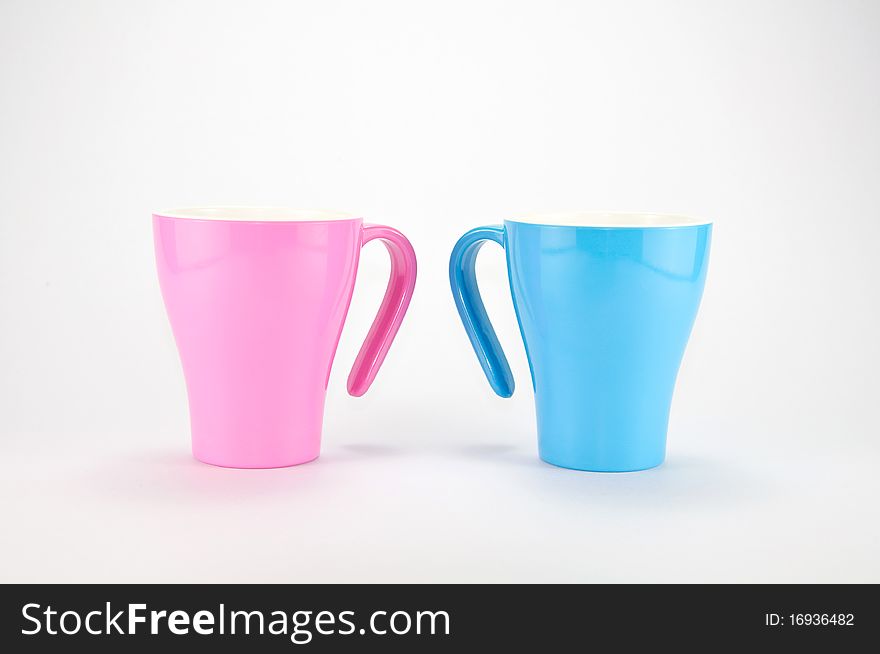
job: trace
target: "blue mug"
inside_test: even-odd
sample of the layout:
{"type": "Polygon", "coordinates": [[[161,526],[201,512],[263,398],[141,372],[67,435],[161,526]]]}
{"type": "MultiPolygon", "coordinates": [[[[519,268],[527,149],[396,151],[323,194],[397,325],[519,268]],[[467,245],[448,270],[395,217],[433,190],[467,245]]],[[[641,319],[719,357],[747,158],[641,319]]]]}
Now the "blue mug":
{"type": "Polygon", "coordinates": [[[493,241],[505,248],[512,298],[529,363],[535,397],[540,458],[556,466],[591,471],[635,471],[654,467],[664,462],[669,412],[677,374],[702,295],[707,269],[712,223],[666,215],[574,212],[537,214],[471,230],[459,239],[450,258],[450,282],[459,315],[490,384],[499,396],[510,397],[515,389],[512,374],[480,297],[474,272],[477,252],[486,241],[493,241]]]}

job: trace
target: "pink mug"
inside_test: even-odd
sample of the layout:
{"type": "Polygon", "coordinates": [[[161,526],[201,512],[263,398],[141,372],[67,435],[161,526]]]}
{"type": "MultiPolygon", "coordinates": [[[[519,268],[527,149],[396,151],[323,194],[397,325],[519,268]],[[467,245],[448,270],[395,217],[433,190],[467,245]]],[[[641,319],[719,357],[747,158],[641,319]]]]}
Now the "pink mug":
{"type": "Polygon", "coordinates": [[[391,277],[378,314],[353,365],[347,384],[350,395],[361,396],[368,390],[398,330],[411,299],[416,279],[416,257],[410,242],[394,228],[363,223],[361,218],[342,213],[254,207],[181,209],[153,214],[155,248],[160,286],[184,370],[189,400],[193,456],[208,464],[240,468],[269,468],[290,466],[310,461],[319,455],[324,403],[329,374],[353,291],[361,247],[374,239],[382,239],[391,256],[391,277]]]}

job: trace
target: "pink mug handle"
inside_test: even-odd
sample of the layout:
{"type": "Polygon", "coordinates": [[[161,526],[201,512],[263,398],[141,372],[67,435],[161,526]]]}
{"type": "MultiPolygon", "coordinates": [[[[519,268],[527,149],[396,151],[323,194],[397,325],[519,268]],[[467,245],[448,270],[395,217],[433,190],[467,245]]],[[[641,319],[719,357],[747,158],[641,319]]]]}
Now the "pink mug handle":
{"type": "Polygon", "coordinates": [[[350,395],[357,397],[362,396],[371,385],[398,331],[411,300],[416,280],[417,266],[415,253],[411,244],[403,234],[393,228],[381,225],[364,224],[362,245],[376,239],[382,239],[391,257],[390,279],[380,309],[356,358],[347,381],[347,388],[350,395]]]}

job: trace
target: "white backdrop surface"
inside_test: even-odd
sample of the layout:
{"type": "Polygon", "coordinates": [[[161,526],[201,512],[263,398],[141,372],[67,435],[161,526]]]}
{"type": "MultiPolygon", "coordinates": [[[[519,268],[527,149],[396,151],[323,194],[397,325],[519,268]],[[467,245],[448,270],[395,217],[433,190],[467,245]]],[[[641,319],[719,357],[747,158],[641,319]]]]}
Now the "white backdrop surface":
{"type": "Polygon", "coordinates": [[[880,4],[873,2],[554,2],[317,2],[59,2],[3,0],[0,4],[0,346],[0,581],[880,581],[880,476],[875,472],[880,446],[880,256],[880,4]],[[345,395],[345,377],[381,299],[389,266],[384,247],[368,245],[330,383],[322,457],[315,463],[279,471],[238,471],[213,468],[190,459],[185,386],[155,277],[149,214],[155,208],[207,204],[265,204],[343,209],[404,230],[419,253],[420,277],[409,315],[372,390],[359,400],[345,395]],[[456,316],[445,271],[451,246],[464,230],[530,210],[567,208],[678,212],[714,219],[713,251],[703,305],[679,376],[665,466],[643,473],[603,475],[556,469],[537,460],[532,395],[499,247],[484,247],[478,267],[484,297],[518,381],[513,399],[492,395],[456,316]]]}

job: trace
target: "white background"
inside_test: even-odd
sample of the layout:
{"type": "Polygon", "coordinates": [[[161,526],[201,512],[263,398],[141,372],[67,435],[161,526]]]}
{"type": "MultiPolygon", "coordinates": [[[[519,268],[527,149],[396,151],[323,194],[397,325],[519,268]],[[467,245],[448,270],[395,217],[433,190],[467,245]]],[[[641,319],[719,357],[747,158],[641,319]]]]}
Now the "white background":
{"type": "Polygon", "coordinates": [[[0,16],[0,581],[879,581],[880,331],[880,2],[859,2],[404,2],[87,2],[1,1],[0,16]],[[191,460],[184,382],[155,277],[149,212],[160,207],[231,203],[344,209],[402,229],[417,248],[421,273],[409,315],[372,390],[360,400],[345,395],[345,378],[384,291],[389,263],[381,244],[367,247],[330,384],[322,456],[316,463],[274,471],[224,471],[191,460]],[[681,212],[715,220],[713,249],[704,300],[676,387],[666,465],[644,473],[604,475],[556,469],[537,460],[532,395],[499,247],[485,247],[478,268],[486,301],[519,384],[510,401],[493,396],[458,321],[447,282],[447,254],[463,231],[529,210],[568,208],[681,212]]]}

